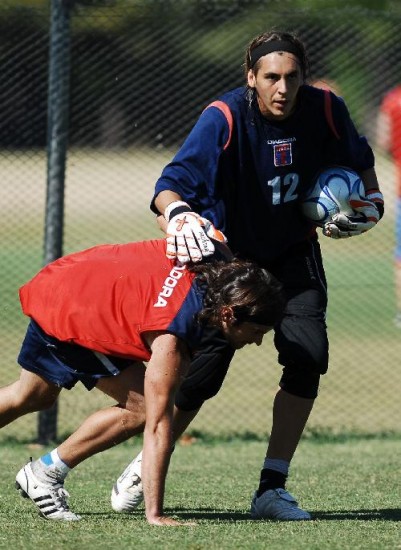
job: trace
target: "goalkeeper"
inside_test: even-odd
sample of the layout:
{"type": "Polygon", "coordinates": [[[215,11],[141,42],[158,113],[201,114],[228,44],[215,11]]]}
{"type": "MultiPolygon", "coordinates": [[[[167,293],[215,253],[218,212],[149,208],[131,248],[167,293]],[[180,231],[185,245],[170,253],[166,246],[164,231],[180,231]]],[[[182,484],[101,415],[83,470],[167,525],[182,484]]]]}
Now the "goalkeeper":
{"type": "MultiPolygon", "coordinates": [[[[172,423],[175,392],[187,370],[194,351],[200,344],[204,327],[208,326],[217,328],[234,350],[252,343],[259,344],[281,315],[284,303],[281,285],[264,269],[244,260],[214,261],[189,268],[166,258],[165,239],[119,245],[103,245],[63,257],[45,267],[20,290],[22,309],[31,319],[19,356],[22,368],[19,380],[0,389],[0,427],[28,413],[52,406],[63,387],[70,390],[79,380],[89,390],[95,387],[113,399],[118,404],[93,413],[58,449],[25,466],[17,473],[16,482],[23,495],[29,497],[46,519],[74,521],[80,518],[68,508],[64,480],[68,471],[89,456],[106,449],[144,430],[143,480],[147,521],[154,525],[182,525],[180,521],[163,515],[164,488],[172,443],[172,423]],[[146,373],[143,361],[148,361],[146,373]]],[[[228,253],[224,244],[219,244],[224,259],[228,253]]]]}
{"type": "MultiPolygon", "coordinates": [[[[283,285],[288,299],[284,316],[276,327],[274,340],[282,373],[273,405],[273,422],[265,458],[261,462],[260,479],[251,503],[251,517],[285,520],[309,520],[311,515],[301,508],[286,487],[290,464],[318,394],[320,377],[326,373],[328,366],[328,342],[326,326],[327,286],[316,228],[301,215],[300,198],[307,192],[318,173],[329,166],[344,165],[357,171],[365,186],[366,196],[354,207],[355,215],[347,216],[341,213],[323,228],[324,235],[338,240],[363,234],[375,226],[383,214],[383,200],[375,173],[373,152],[366,139],[356,130],[343,100],[331,92],[307,86],[308,60],[303,43],[292,33],[272,31],[264,33],[251,41],[245,55],[245,86],[228,92],[206,107],[172,162],[166,166],[156,184],[152,210],[168,221],[167,252],[170,258],[196,262],[212,253],[213,245],[201,231],[198,222],[200,216],[224,232],[233,251],[239,257],[250,259],[271,270],[283,285]]],[[[219,392],[234,351],[215,334],[208,342],[208,355],[200,354],[191,364],[189,372],[176,397],[175,433],[177,438],[197,413],[204,401],[219,392]]],[[[126,484],[120,478],[112,491],[113,508],[119,511],[130,511],[140,500],[141,488],[134,495],[131,479],[138,481],[138,460],[127,469],[126,484]]]]}

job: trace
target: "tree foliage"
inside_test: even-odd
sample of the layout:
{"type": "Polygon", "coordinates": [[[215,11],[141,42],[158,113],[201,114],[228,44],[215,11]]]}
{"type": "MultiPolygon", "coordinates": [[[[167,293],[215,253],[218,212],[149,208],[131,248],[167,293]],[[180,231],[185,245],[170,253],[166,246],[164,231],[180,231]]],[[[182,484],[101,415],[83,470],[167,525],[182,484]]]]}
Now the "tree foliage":
{"type": "MultiPolygon", "coordinates": [[[[309,52],[313,77],[334,80],[345,97],[356,122],[367,129],[369,113],[376,108],[385,91],[401,81],[399,38],[401,30],[401,6],[393,0],[135,0],[68,0],[71,10],[71,119],[70,140],[73,145],[100,145],[104,140],[104,128],[118,119],[122,128],[120,144],[145,143],[153,145],[180,143],[207,102],[226,89],[243,83],[243,56],[247,43],[257,34],[272,27],[296,31],[305,42],[309,52]]],[[[0,55],[3,71],[0,87],[0,139],[3,146],[42,146],[46,139],[46,107],[49,29],[49,0],[5,0],[0,8],[0,55]],[[28,130],[25,122],[28,118],[31,123],[28,130]]]]}

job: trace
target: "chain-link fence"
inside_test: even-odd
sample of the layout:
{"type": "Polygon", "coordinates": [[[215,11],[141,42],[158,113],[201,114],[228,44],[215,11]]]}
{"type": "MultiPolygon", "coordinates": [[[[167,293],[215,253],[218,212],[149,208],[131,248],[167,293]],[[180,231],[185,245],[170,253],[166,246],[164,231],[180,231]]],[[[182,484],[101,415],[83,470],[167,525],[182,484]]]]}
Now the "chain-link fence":
{"type": "MultiPolygon", "coordinates": [[[[297,31],[308,48],[313,78],[334,82],[346,102],[358,127],[374,146],[377,111],[384,93],[401,81],[401,9],[398,2],[345,2],[280,0],[95,0],[69,1],[70,51],[69,147],[66,176],[64,254],[104,242],[123,242],[160,236],[149,208],[154,183],[207,103],[224,91],[243,83],[243,56],[246,45],[256,35],[273,27],[297,31]]],[[[392,161],[376,149],[377,169],[386,200],[386,216],[374,231],[346,242],[321,238],[329,284],[329,307],[328,322],[331,345],[331,367],[322,382],[319,400],[309,423],[309,430],[354,431],[366,433],[399,432],[400,352],[401,329],[394,324],[395,306],[393,269],[395,177],[392,161]]],[[[44,260],[43,249],[47,162],[46,150],[47,128],[48,55],[50,38],[50,8],[47,1],[3,1],[0,7],[0,53],[2,77],[0,81],[0,209],[1,300],[0,331],[2,350],[0,385],[10,383],[20,374],[16,359],[27,323],[19,309],[18,288],[40,268],[44,260]]],[[[280,372],[271,338],[261,346],[237,354],[220,394],[209,402],[194,423],[192,428],[213,434],[247,433],[266,434],[271,420],[271,404],[280,372]]],[[[59,435],[73,430],[86,415],[109,401],[97,392],[76,388],[62,393],[59,402],[59,435]]],[[[37,418],[33,414],[3,429],[0,438],[35,439],[37,418]]]]}

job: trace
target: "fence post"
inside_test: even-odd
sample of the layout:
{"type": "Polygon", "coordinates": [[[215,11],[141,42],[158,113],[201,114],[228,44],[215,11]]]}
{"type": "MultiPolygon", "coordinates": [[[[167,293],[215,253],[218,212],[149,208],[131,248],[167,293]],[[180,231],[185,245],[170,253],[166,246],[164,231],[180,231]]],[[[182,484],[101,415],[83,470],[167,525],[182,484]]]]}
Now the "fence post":
{"type": "MultiPolygon", "coordinates": [[[[63,252],[64,200],[64,189],[65,171],[68,141],[70,77],[70,11],[74,0],[51,0],[49,55],[47,126],[47,188],[45,218],[44,245],[44,261],[45,265],[61,256],[63,252]]],[[[45,445],[57,440],[57,426],[58,406],[56,401],[52,408],[39,413],[38,424],[38,443],[45,445]]]]}

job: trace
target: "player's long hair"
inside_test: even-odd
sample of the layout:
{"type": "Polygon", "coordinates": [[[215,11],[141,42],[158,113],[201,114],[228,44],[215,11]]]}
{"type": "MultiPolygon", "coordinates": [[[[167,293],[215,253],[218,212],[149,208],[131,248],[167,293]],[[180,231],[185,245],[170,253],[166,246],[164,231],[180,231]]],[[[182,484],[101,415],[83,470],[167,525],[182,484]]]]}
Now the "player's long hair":
{"type": "Polygon", "coordinates": [[[246,322],[252,322],[271,327],[275,325],[281,317],[285,304],[285,299],[282,286],[271,273],[252,262],[234,259],[230,262],[214,261],[209,263],[195,264],[190,269],[196,273],[199,284],[207,288],[204,300],[204,308],[198,314],[197,318],[200,323],[221,326],[220,314],[223,307],[227,306],[232,308],[235,319],[235,324],[246,322]]]}

